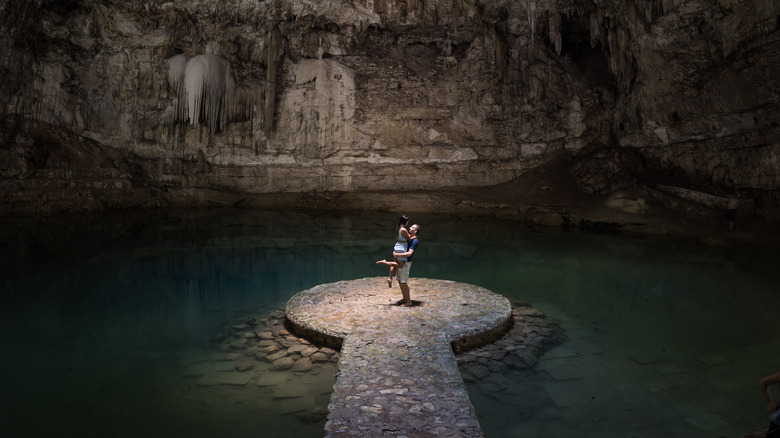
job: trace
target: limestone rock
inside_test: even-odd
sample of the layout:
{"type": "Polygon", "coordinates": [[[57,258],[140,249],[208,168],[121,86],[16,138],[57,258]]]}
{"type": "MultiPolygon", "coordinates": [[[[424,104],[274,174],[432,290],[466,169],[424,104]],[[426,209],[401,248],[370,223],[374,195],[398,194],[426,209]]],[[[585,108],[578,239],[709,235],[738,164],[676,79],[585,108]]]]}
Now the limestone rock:
{"type": "Polygon", "coordinates": [[[532,350],[528,349],[521,350],[517,350],[513,353],[524,363],[526,367],[533,367],[538,361],[538,356],[534,354],[532,350]]]}
{"type": "Polygon", "coordinates": [[[280,350],[279,345],[272,341],[270,341],[271,343],[270,345],[263,347],[257,347],[261,350],[268,354],[271,354],[275,353],[280,350]]]}
{"type": "Polygon", "coordinates": [[[32,175],[34,171],[34,167],[33,163],[23,157],[8,151],[0,150],[0,177],[5,178],[25,178],[32,175]]]}
{"type": "Polygon", "coordinates": [[[515,316],[520,316],[540,318],[545,316],[544,312],[538,309],[530,307],[521,307],[512,309],[515,316]]]}
{"type": "Polygon", "coordinates": [[[313,365],[311,359],[307,357],[303,357],[295,361],[294,365],[292,367],[292,372],[307,372],[311,370],[313,365]]]}
{"type": "Polygon", "coordinates": [[[277,359],[273,361],[271,365],[271,369],[275,371],[281,371],[289,369],[293,367],[295,360],[289,357],[283,357],[277,359]]]}
{"type": "Polygon", "coordinates": [[[486,366],[482,365],[474,365],[476,366],[471,366],[467,368],[470,373],[479,381],[484,379],[489,376],[491,371],[486,366]]]}
{"type": "Polygon", "coordinates": [[[310,356],[310,360],[315,363],[322,362],[327,362],[330,358],[325,354],[321,352],[316,352],[310,356]]]}
{"type": "Polygon", "coordinates": [[[260,339],[265,340],[272,340],[275,338],[274,334],[270,331],[263,331],[257,334],[257,335],[260,339]]]}
{"type": "Polygon", "coordinates": [[[337,352],[333,349],[328,347],[321,347],[319,351],[324,354],[331,356],[337,352]]]}
{"type": "Polygon", "coordinates": [[[303,345],[299,343],[300,344],[295,344],[291,346],[287,349],[288,354],[300,353],[303,350],[307,348],[303,345]]]}
{"type": "Polygon", "coordinates": [[[587,193],[606,195],[620,189],[634,185],[638,174],[642,169],[642,163],[638,154],[629,148],[609,148],[603,147],[583,154],[571,168],[571,173],[580,189],[587,193]]]}
{"type": "Polygon", "coordinates": [[[251,361],[241,361],[236,364],[236,369],[240,372],[244,372],[250,370],[254,367],[254,363],[251,361]]]}
{"type": "Polygon", "coordinates": [[[273,362],[281,358],[283,358],[287,356],[287,352],[283,350],[282,350],[275,353],[268,355],[265,359],[270,362],[273,362]]]}
{"type": "Polygon", "coordinates": [[[228,346],[232,349],[241,349],[245,347],[247,343],[247,340],[242,338],[242,339],[237,340],[233,341],[228,346]]]}
{"type": "MultiPolygon", "coordinates": [[[[401,0],[236,2],[228,8],[218,1],[178,2],[105,1],[64,9],[61,2],[35,1],[16,8],[14,0],[0,0],[3,14],[0,67],[0,210],[5,211],[56,211],[218,203],[252,205],[265,193],[332,193],[395,189],[402,173],[406,184],[419,190],[493,185],[513,180],[563,151],[577,151],[595,144],[609,145],[603,156],[583,156],[573,173],[586,192],[607,194],[635,181],[638,161],[623,153],[629,150],[655,171],[722,188],[748,190],[757,200],[759,215],[778,215],[780,107],[778,2],[649,1],[461,2],[411,2],[401,0]],[[197,83],[209,84],[209,92],[189,93],[197,83]]],[[[309,206],[329,208],[331,200],[324,196],[301,197],[309,206]]]]}
{"type": "Polygon", "coordinates": [[[300,354],[304,357],[308,357],[319,351],[319,349],[315,347],[308,347],[300,351],[300,354]]]}

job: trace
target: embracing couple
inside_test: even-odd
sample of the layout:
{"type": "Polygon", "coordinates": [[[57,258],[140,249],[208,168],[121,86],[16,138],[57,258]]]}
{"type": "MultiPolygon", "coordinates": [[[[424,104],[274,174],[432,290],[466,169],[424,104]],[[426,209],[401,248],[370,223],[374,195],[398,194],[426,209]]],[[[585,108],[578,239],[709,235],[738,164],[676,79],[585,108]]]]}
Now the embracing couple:
{"type": "Polygon", "coordinates": [[[392,287],[392,281],[395,272],[403,297],[399,304],[403,307],[410,307],[412,304],[408,282],[409,274],[412,263],[412,258],[419,242],[418,235],[420,230],[420,226],[416,224],[412,225],[407,229],[409,219],[406,215],[402,215],[396,228],[396,242],[394,246],[392,261],[382,260],[375,262],[378,264],[382,264],[390,266],[390,271],[388,281],[388,287],[392,287]]]}

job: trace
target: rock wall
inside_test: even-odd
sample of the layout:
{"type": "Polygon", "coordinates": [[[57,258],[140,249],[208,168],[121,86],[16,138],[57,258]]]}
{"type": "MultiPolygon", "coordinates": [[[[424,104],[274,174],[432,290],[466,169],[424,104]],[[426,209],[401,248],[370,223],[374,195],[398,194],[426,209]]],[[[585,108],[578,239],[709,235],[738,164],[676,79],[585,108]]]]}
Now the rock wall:
{"type": "MultiPolygon", "coordinates": [[[[780,205],[778,71],[780,52],[777,2],[770,0],[530,0],[509,2],[498,0],[198,0],[185,2],[125,0],[0,0],[0,176],[4,209],[46,208],[32,192],[48,195],[51,184],[62,186],[58,208],[68,208],[68,186],[90,186],[89,181],[128,181],[125,196],[109,205],[174,203],[178,193],[197,189],[252,193],[425,189],[492,185],[512,180],[558,153],[598,145],[636,148],[647,166],[717,188],[751,191],[769,211],[780,205]],[[212,96],[209,105],[184,100],[181,85],[186,62],[204,55],[220,60],[222,83],[201,66],[200,96],[212,96]],[[99,167],[82,166],[81,180],[70,174],[75,152],[87,149],[120,157],[99,167]]],[[[83,197],[97,199],[90,207],[100,208],[104,193],[86,191],[83,197]]]]}

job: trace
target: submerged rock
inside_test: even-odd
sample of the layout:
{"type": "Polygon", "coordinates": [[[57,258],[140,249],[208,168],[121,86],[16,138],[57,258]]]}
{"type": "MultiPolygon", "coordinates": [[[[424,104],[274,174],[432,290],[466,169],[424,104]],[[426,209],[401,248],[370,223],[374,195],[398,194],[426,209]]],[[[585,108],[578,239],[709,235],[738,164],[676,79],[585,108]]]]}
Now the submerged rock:
{"type": "Polygon", "coordinates": [[[295,362],[293,358],[287,357],[283,357],[273,361],[271,365],[271,369],[275,371],[280,371],[289,369],[293,367],[295,362]]]}
{"type": "Polygon", "coordinates": [[[310,356],[312,362],[316,363],[319,362],[326,362],[330,359],[327,355],[323,353],[318,351],[310,356]]]}
{"type": "Polygon", "coordinates": [[[283,350],[282,350],[275,353],[268,355],[265,359],[270,362],[274,362],[278,359],[286,357],[288,355],[287,351],[283,350]]]}
{"type": "MultiPolygon", "coordinates": [[[[533,308],[526,302],[514,301],[512,310],[514,325],[505,336],[493,343],[461,353],[457,358],[463,372],[464,379],[471,382],[481,382],[493,376],[503,375],[508,369],[521,370],[533,367],[538,361],[540,356],[546,348],[558,342],[561,331],[553,321],[549,320],[541,310],[533,308]]],[[[487,388],[492,386],[481,386],[487,388]]]]}
{"type": "Polygon", "coordinates": [[[254,366],[254,362],[252,361],[241,361],[236,364],[236,369],[241,372],[243,372],[251,370],[254,366]]]}
{"type": "Polygon", "coordinates": [[[295,361],[295,362],[292,368],[292,372],[307,372],[311,370],[313,366],[312,362],[308,357],[304,357],[295,361]]]}

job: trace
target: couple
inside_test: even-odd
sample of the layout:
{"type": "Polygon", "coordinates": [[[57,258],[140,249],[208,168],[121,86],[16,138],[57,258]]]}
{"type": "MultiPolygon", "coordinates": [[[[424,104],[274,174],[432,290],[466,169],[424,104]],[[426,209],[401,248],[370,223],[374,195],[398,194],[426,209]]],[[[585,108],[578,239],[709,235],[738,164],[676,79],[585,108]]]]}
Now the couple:
{"type": "Polygon", "coordinates": [[[414,253],[417,248],[419,241],[417,235],[420,229],[419,225],[415,224],[406,229],[409,219],[406,215],[402,215],[396,228],[397,235],[394,250],[394,257],[393,261],[381,260],[375,263],[390,266],[390,274],[388,280],[388,287],[392,287],[393,272],[396,272],[400,289],[403,297],[400,303],[401,307],[408,307],[412,305],[410,297],[410,290],[407,283],[414,253]]]}

